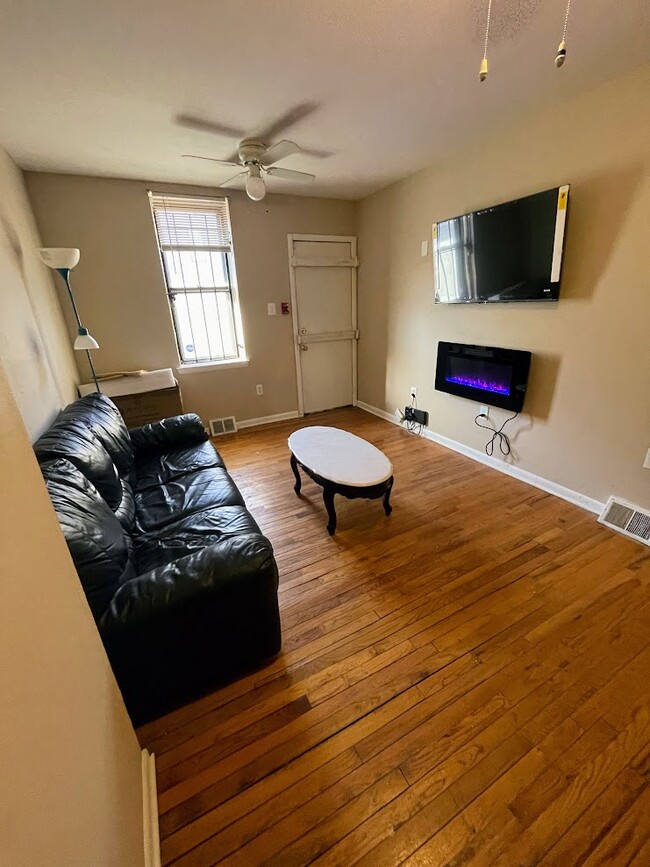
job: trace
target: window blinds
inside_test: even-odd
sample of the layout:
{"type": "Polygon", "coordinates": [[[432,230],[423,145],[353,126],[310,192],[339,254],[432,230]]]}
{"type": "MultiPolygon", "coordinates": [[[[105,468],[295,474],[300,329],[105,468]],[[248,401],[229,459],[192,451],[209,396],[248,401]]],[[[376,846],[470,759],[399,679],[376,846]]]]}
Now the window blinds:
{"type": "Polygon", "coordinates": [[[204,249],[225,252],[231,252],[231,233],[227,198],[182,197],[149,192],[151,205],[161,250],[204,249]]]}

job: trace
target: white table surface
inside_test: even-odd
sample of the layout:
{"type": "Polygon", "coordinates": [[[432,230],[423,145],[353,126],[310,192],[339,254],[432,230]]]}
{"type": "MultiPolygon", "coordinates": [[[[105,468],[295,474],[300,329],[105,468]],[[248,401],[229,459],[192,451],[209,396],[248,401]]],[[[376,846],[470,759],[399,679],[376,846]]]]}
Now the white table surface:
{"type": "Polygon", "coordinates": [[[367,441],[349,432],[332,427],[322,426],[309,426],[292,433],[288,440],[289,448],[299,462],[307,467],[317,475],[334,483],[356,487],[364,487],[382,483],[392,476],[392,465],[384,453],[367,441]]]}
{"type": "MultiPolygon", "coordinates": [[[[105,381],[100,381],[101,392],[110,397],[131,395],[156,390],[172,388],[177,384],[171,368],[144,372],[141,376],[127,376],[105,381]]],[[[79,392],[82,397],[97,390],[94,383],[84,383],[79,386],[79,392]]]]}

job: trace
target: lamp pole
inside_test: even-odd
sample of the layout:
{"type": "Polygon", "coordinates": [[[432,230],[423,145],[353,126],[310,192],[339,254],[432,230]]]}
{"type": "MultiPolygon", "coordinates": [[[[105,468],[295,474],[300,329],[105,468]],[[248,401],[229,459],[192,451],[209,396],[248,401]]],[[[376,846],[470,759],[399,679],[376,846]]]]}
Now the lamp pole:
{"type": "MultiPolygon", "coordinates": [[[[70,283],[70,268],[55,268],[63,279],[65,283],[73,309],[76,318],[79,334],[88,334],[87,330],[82,325],[70,283]]],[[[94,366],[90,351],[86,349],[86,354],[96,388],[97,392],[101,394],[101,391],[94,366]]]]}
{"type": "Polygon", "coordinates": [[[77,336],[73,345],[74,350],[78,351],[85,350],[97,393],[102,393],[92,359],[90,350],[100,348],[97,342],[82,324],[70,283],[70,272],[78,263],[80,259],[80,251],[76,248],[51,247],[38,249],[38,256],[44,264],[53,270],[57,271],[65,283],[77,323],[77,336]]]}

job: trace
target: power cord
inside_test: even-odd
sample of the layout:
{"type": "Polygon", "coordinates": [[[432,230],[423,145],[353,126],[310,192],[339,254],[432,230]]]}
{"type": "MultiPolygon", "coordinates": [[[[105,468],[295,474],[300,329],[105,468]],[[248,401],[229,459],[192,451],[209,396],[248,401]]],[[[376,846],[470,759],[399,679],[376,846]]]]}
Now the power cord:
{"type": "MultiPolygon", "coordinates": [[[[424,425],[415,421],[406,420],[406,427],[408,431],[414,435],[418,436],[422,436],[424,429],[424,425]]],[[[411,392],[411,402],[410,407],[416,410],[417,406],[417,402],[416,398],[415,393],[411,392]]]]}
{"type": "Polygon", "coordinates": [[[495,441],[498,441],[501,453],[506,456],[511,454],[511,444],[508,435],[504,433],[504,429],[507,423],[515,419],[520,414],[517,411],[515,414],[505,419],[500,428],[497,429],[490,425],[480,424],[479,419],[484,418],[488,418],[485,414],[481,413],[475,417],[474,422],[479,427],[492,432],[492,436],[485,446],[485,451],[488,456],[493,457],[495,441]]]}

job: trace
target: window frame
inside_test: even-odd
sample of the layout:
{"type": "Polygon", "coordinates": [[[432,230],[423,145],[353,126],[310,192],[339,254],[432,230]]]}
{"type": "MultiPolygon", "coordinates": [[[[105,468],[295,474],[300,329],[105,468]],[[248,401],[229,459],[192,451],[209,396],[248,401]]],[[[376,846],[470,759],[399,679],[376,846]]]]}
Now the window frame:
{"type": "MultiPolygon", "coordinates": [[[[172,193],[162,193],[149,190],[148,194],[153,225],[168,306],[175,338],[179,362],[179,372],[186,373],[195,371],[244,366],[248,364],[237,281],[229,202],[227,197],[195,196],[172,193]],[[206,294],[228,295],[233,337],[237,355],[214,354],[210,340],[207,318],[203,308],[203,319],[210,355],[198,357],[194,360],[185,359],[181,339],[181,327],[177,306],[181,297],[206,294]],[[173,211],[175,202],[186,202],[194,198],[204,203],[213,201],[217,205],[225,206],[230,236],[229,249],[203,244],[179,243],[161,243],[155,216],[156,211],[155,200],[167,200],[169,204],[168,210],[173,211]],[[228,282],[222,286],[193,286],[173,287],[164,253],[172,253],[193,252],[195,256],[197,275],[200,284],[197,252],[205,252],[222,255],[222,272],[228,282]]],[[[218,338],[223,347],[223,331],[220,324],[218,338]]],[[[188,306],[188,316],[190,332],[192,328],[188,306]]],[[[179,212],[184,209],[179,205],[179,212]]]]}

